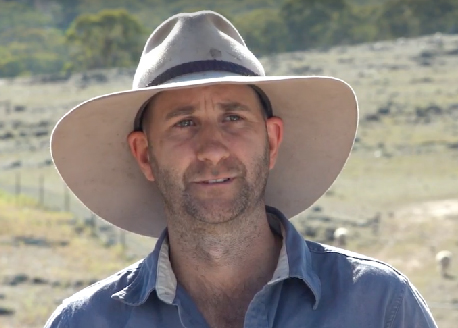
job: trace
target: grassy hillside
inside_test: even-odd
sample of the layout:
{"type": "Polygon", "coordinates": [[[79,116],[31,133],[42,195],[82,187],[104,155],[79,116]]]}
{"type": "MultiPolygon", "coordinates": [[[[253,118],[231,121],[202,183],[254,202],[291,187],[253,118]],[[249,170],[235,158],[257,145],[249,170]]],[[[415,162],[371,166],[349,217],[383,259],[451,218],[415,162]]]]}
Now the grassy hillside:
{"type": "MultiPolygon", "coordinates": [[[[108,248],[73,221],[72,216],[66,213],[51,212],[41,209],[32,201],[22,198],[17,199],[1,192],[0,197],[0,262],[2,266],[0,273],[0,328],[40,328],[61,300],[86,286],[123,268],[137,259],[133,257],[127,258],[120,247],[108,248]]],[[[377,233],[365,227],[350,227],[350,237],[346,248],[372,256],[387,262],[406,274],[419,289],[432,309],[433,314],[441,328],[453,328],[458,319],[458,288],[455,274],[446,279],[441,277],[434,262],[435,250],[446,248],[458,255],[458,247],[455,236],[458,232],[458,200],[446,202],[433,202],[406,207],[393,214],[389,219],[385,219],[377,233]]],[[[316,227],[318,232],[330,226],[326,223],[309,222],[306,226],[303,222],[295,221],[296,226],[302,231],[306,231],[305,227],[316,227]]],[[[458,266],[455,260],[452,267],[452,272],[457,272],[458,266]]],[[[307,238],[322,241],[322,235],[307,238]]]]}
{"type": "Polygon", "coordinates": [[[0,328],[33,328],[42,327],[47,318],[58,304],[66,297],[101,278],[105,277],[134,262],[136,258],[127,258],[119,246],[107,248],[98,240],[91,237],[89,231],[85,231],[69,213],[51,212],[41,209],[32,201],[22,197],[17,199],[2,192],[0,198],[0,328]]]}
{"type": "MultiPolygon", "coordinates": [[[[458,36],[431,35],[426,37],[335,48],[329,50],[286,53],[263,57],[261,61],[270,75],[331,75],[349,82],[357,93],[360,107],[360,123],[357,140],[350,159],[332,189],[309,210],[294,219],[294,223],[307,238],[328,243],[335,243],[330,236],[335,227],[346,226],[350,232],[347,248],[388,262],[406,274],[426,297],[440,328],[455,328],[458,321],[458,238],[458,82],[458,36]],[[439,249],[448,249],[455,254],[450,278],[441,278],[433,257],[439,249]],[[371,221],[377,214],[380,218],[378,229],[371,221]]],[[[45,211],[24,198],[18,202],[3,194],[0,199],[0,308],[16,311],[14,316],[0,316],[0,327],[39,327],[61,299],[94,280],[105,276],[134,261],[152,248],[152,241],[138,238],[128,234],[128,254],[118,248],[105,248],[102,241],[93,238],[76,224],[68,214],[45,211]],[[17,274],[21,283],[10,287],[11,279],[17,274]]],[[[21,174],[21,191],[37,198],[39,177],[44,177],[46,193],[44,204],[54,208],[52,201],[60,201],[64,188],[50,161],[49,138],[52,128],[61,115],[78,103],[98,95],[130,88],[133,70],[112,69],[76,74],[67,79],[51,81],[41,75],[28,78],[0,79],[0,184],[0,188],[13,191],[17,174],[21,174]]],[[[76,214],[81,208],[73,198],[70,208],[76,214]]]]}

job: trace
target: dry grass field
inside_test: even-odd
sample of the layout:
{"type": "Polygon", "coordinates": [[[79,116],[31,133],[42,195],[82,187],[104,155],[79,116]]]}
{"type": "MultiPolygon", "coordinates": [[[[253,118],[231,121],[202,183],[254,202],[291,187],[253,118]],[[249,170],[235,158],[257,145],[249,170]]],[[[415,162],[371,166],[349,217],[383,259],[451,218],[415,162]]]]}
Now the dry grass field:
{"type": "Polygon", "coordinates": [[[134,262],[136,258],[128,257],[121,247],[106,248],[98,239],[91,237],[90,231],[72,223],[73,216],[67,213],[44,211],[32,200],[22,197],[18,199],[0,192],[0,328],[31,328],[42,327],[50,314],[64,298],[101,278],[105,277],[134,262]]]}
{"type": "MultiPolygon", "coordinates": [[[[435,36],[334,48],[326,50],[282,54],[261,58],[266,70],[271,75],[332,75],[349,82],[358,96],[360,108],[360,125],[354,150],[343,172],[329,192],[309,210],[294,218],[293,222],[307,238],[333,244],[331,233],[338,225],[349,228],[349,239],[346,248],[386,261],[407,275],[423,294],[441,328],[455,328],[458,318],[458,36],[435,36]],[[449,278],[441,277],[434,260],[435,252],[445,248],[455,253],[449,278]],[[379,216],[379,225],[374,225],[372,218],[379,216]]],[[[84,232],[76,233],[75,224],[67,224],[74,216],[41,209],[2,196],[0,202],[0,308],[15,309],[17,314],[0,316],[0,327],[40,327],[59,300],[93,280],[104,277],[141,257],[152,248],[153,241],[127,235],[130,247],[127,253],[116,246],[107,248],[84,232]],[[26,282],[13,286],[2,284],[8,277],[21,274],[27,276],[26,282]],[[52,244],[45,247],[24,243],[22,236],[45,239],[52,244]],[[32,284],[34,278],[45,279],[48,283],[32,284]]],[[[49,195],[62,195],[62,183],[51,165],[49,151],[49,138],[52,128],[61,115],[77,103],[101,94],[130,88],[133,71],[116,69],[74,75],[68,79],[49,81],[42,77],[0,80],[0,188],[12,191],[17,173],[21,174],[22,191],[36,197],[38,176],[44,176],[49,195]]],[[[84,214],[84,209],[72,198],[72,211],[84,214]]],[[[48,196],[49,205],[57,196],[48,196]]]]}

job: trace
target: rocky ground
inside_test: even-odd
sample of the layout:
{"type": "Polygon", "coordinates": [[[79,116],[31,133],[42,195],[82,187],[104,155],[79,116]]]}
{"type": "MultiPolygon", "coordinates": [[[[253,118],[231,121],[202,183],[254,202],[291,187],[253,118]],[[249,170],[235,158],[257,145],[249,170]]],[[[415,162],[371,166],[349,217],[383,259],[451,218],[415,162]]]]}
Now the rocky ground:
{"type": "MultiPolygon", "coordinates": [[[[349,229],[347,248],[382,259],[397,267],[414,281],[431,306],[441,328],[455,327],[458,317],[458,284],[454,277],[458,272],[458,260],[455,256],[450,277],[444,279],[438,273],[433,254],[441,249],[448,249],[458,255],[458,213],[456,206],[458,199],[458,70],[458,36],[435,35],[412,39],[407,39],[314,51],[280,54],[262,58],[267,73],[274,75],[332,75],[350,83],[358,96],[360,108],[360,125],[353,153],[342,174],[328,193],[310,209],[292,220],[307,238],[334,244],[333,231],[341,225],[349,229]]],[[[80,102],[101,94],[130,88],[133,70],[113,69],[66,76],[36,77],[0,80],[0,189],[25,193],[40,200],[48,208],[66,208],[73,212],[81,222],[88,222],[88,212],[72,197],[66,199],[64,186],[52,166],[49,151],[49,137],[54,125],[62,114],[80,102]]],[[[128,258],[142,257],[151,247],[150,241],[127,234],[128,258]]],[[[19,279],[17,286],[27,286],[36,278],[27,267],[10,273],[3,284],[19,279]]],[[[0,307],[0,328],[4,319],[10,317],[0,307]]],[[[0,288],[0,306],[9,298],[0,288]]],[[[100,233],[104,243],[110,244],[108,234],[100,233]]],[[[49,281],[41,286],[47,291],[55,281],[49,281]]],[[[98,277],[94,275],[81,280],[83,284],[98,277]]],[[[17,255],[7,258],[13,262],[17,255]]]]}

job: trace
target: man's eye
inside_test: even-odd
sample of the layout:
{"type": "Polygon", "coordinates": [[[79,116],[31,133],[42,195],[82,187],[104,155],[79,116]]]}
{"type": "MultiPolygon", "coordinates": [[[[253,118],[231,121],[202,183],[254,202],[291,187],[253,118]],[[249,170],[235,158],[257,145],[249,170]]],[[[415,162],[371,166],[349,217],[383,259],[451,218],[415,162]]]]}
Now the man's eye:
{"type": "Polygon", "coordinates": [[[176,127],[182,128],[189,127],[194,125],[194,122],[190,119],[185,119],[183,120],[182,120],[175,124],[176,127]]]}
{"type": "Polygon", "coordinates": [[[228,121],[238,121],[242,119],[239,115],[229,115],[224,118],[228,121]]]}

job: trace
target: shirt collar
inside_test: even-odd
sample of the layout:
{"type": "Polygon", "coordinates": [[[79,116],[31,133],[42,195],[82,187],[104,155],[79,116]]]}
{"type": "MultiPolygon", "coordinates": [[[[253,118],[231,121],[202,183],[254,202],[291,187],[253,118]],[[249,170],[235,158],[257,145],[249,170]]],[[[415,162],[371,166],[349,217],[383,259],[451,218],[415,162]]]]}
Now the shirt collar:
{"type": "MultiPolygon", "coordinates": [[[[159,299],[168,304],[173,304],[175,298],[177,283],[175,275],[173,272],[169,258],[169,247],[167,229],[165,229],[158,240],[155,247],[154,251],[147,256],[142,262],[133,278],[124,289],[112,295],[111,297],[129,305],[136,306],[143,304],[148,298],[151,293],[155,291],[159,299]]],[[[277,233],[283,237],[283,242],[276,270],[274,272],[272,279],[268,284],[274,284],[280,281],[291,278],[296,278],[302,281],[312,292],[315,298],[313,309],[317,309],[321,294],[321,284],[319,278],[313,270],[311,263],[311,254],[305,241],[295,228],[277,208],[266,206],[266,212],[268,213],[269,223],[273,232],[277,233]]]]}
{"type": "MultiPolygon", "coordinates": [[[[280,254],[278,264],[272,279],[269,283],[276,283],[274,282],[292,278],[296,278],[303,282],[307,288],[311,290],[315,298],[313,309],[316,309],[319,303],[321,296],[321,282],[318,276],[313,270],[312,263],[311,254],[306,242],[293,225],[279,210],[273,207],[266,206],[266,212],[272,214],[280,221],[283,239],[283,245],[280,254]]],[[[275,230],[275,225],[270,224],[275,230]]]]}
{"type": "Polygon", "coordinates": [[[164,302],[171,303],[170,299],[174,299],[175,289],[171,290],[172,285],[174,280],[176,285],[176,279],[173,273],[169,259],[169,249],[167,227],[156,242],[155,248],[140,264],[132,279],[128,282],[127,286],[118,292],[114,293],[111,298],[118,300],[128,305],[137,306],[145,303],[151,293],[155,290],[159,294],[161,291],[166,296],[164,302]],[[164,277],[170,278],[164,282],[164,277]]]}

